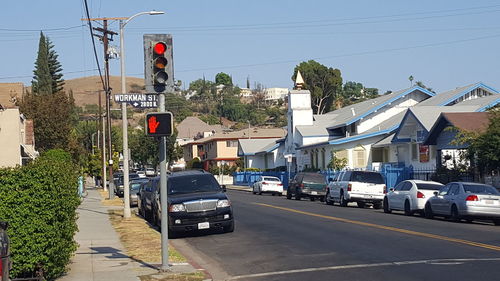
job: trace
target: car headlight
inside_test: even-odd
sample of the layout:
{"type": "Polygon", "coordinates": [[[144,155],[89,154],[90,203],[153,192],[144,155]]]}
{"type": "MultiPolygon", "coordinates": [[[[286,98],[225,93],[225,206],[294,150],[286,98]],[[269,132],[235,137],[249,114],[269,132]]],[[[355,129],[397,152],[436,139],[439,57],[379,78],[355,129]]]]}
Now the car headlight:
{"type": "Polygon", "coordinates": [[[172,204],[169,209],[170,212],[181,212],[186,210],[183,204],[172,204]]]}
{"type": "Polygon", "coordinates": [[[230,207],[231,205],[230,201],[226,199],[222,200],[218,200],[217,204],[217,208],[219,208],[230,207]]]}

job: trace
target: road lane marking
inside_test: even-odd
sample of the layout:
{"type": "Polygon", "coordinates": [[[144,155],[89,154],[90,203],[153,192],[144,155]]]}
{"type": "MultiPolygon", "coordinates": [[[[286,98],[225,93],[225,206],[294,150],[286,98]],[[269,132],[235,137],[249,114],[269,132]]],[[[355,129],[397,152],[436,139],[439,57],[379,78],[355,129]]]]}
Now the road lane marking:
{"type": "Polygon", "coordinates": [[[500,246],[493,245],[487,244],[455,238],[452,238],[428,233],[420,232],[393,227],[380,225],[364,222],[352,220],[336,217],[301,211],[289,208],[276,206],[262,203],[254,203],[254,204],[267,207],[273,208],[296,213],[317,217],[323,218],[336,221],[348,223],[381,229],[417,236],[436,239],[451,242],[477,247],[488,249],[496,251],[500,251],[500,246]]]}
{"type": "Polygon", "coordinates": [[[441,265],[449,265],[452,263],[463,263],[467,262],[490,261],[500,261],[500,258],[480,258],[476,259],[470,258],[466,258],[462,259],[447,259],[425,260],[410,261],[392,262],[377,263],[367,264],[345,265],[324,267],[290,270],[271,272],[260,273],[234,276],[226,280],[234,280],[252,278],[272,276],[277,275],[281,275],[299,273],[303,273],[321,271],[342,270],[346,269],[367,268],[373,267],[392,266],[399,266],[420,264],[441,265]]]}

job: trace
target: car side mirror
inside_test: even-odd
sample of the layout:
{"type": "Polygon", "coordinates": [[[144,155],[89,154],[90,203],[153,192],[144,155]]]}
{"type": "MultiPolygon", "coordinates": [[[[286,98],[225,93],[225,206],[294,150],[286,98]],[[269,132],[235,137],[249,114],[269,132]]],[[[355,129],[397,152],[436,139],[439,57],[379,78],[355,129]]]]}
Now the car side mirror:
{"type": "Polygon", "coordinates": [[[227,190],[226,185],[221,185],[221,187],[223,192],[227,192],[227,190]]]}
{"type": "Polygon", "coordinates": [[[433,192],[434,196],[438,196],[439,192],[438,194],[438,191],[435,191],[433,192]]]}
{"type": "Polygon", "coordinates": [[[389,190],[390,192],[394,192],[395,189],[394,188],[390,188],[389,190]]]}

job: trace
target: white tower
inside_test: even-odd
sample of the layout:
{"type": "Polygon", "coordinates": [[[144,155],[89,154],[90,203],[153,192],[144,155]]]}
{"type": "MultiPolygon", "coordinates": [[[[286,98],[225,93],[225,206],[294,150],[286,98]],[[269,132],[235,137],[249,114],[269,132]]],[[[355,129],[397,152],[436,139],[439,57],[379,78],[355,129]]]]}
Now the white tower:
{"type": "Polygon", "coordinates": [[[286,142],[285,153],[295,155],[295,151],[296,145],[294,145],[300,141],[297,138],[296,130],[296,126],[305,125],[313,125],[313,112],[311,106],[311,95],[309,90],[301,90],[304,82],[299,70],[297,74],[294,90],[289,91],[288,96],[288,108],[287,117],[288,121],[287,128],[287,138],[286,142]]]}

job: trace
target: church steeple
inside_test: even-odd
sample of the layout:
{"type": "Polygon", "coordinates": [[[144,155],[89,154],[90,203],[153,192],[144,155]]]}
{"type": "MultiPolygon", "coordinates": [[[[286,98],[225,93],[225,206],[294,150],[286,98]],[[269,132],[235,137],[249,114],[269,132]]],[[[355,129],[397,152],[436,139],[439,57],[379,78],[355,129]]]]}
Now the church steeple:
{"type": "Polygon", "coordinates": [[[304,84],[304,81],[302,76],[300,72],[301,71],[297,71],[296,82],[295,80],[295,85],[294,89],[297,90],[301,90],[304,84]]]}

